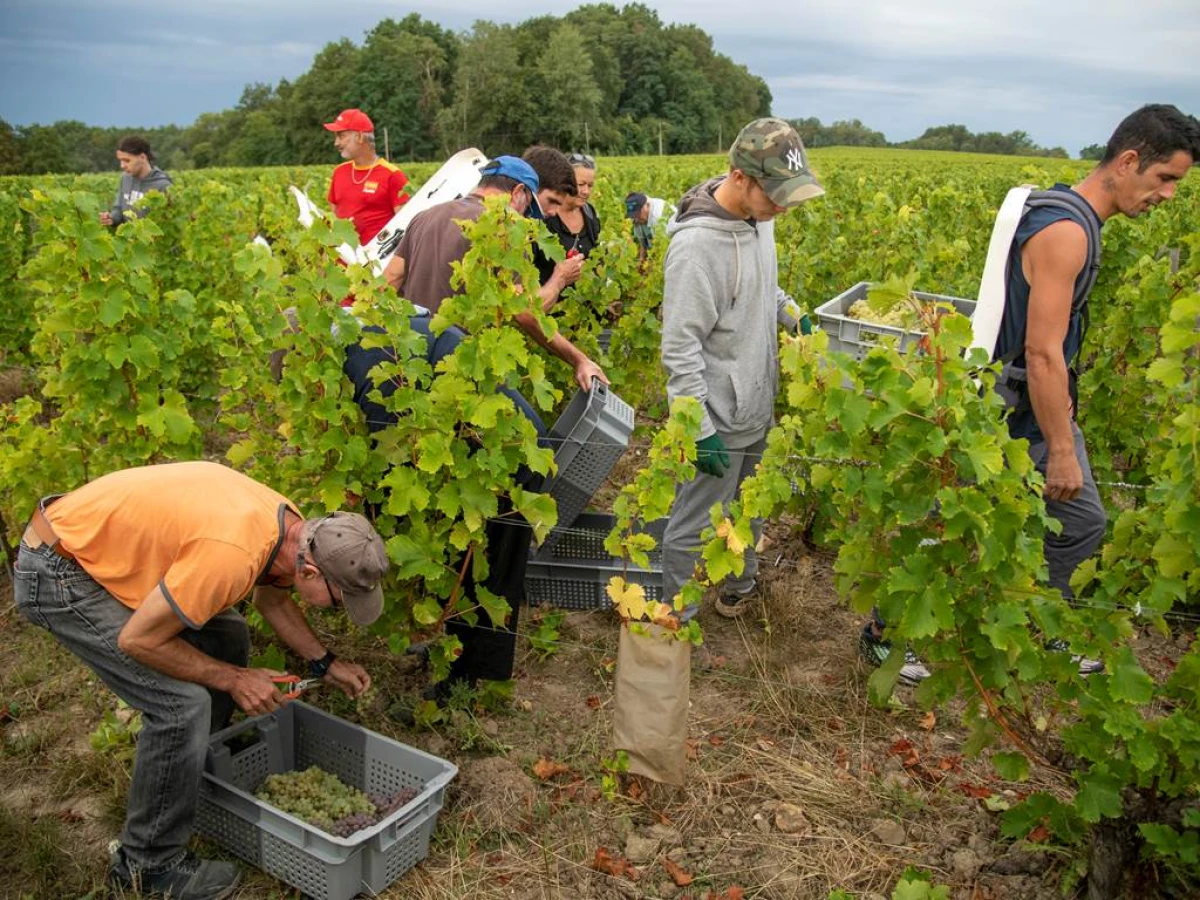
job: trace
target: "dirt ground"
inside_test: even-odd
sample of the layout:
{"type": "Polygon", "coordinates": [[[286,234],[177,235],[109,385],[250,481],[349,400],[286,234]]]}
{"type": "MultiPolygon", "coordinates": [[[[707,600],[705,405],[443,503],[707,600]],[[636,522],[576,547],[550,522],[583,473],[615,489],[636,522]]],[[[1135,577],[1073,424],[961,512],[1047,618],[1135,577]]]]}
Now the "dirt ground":
{"type": "MultiPolygon", "coordinates": [[[[857,659],[855,642],[860,624],[831,589],[830,557],[809,554],[791,527],[773,525],[763,557],[764,603],[745,618],[731,621],[704,611],[705,650],[693,655],[688,782],[674,789],[621,775],[618,795],[604,797],[601,781],[610,758],[617,623],[609,612],[571,612],[562,623],[558,652],[541,660],[522,639],[514,699],[498,712],[467,708],[431,730],[407,727],[388,714],[425,684],[413,658],[396,659],[379,640],[337,633],[331,644],[368,667],[377,683],[369,702],[354,703],[330,692],[312,696],[317,706],[454,762],[461,772],[449,789],[428,858],[380,896],[418,900],[474,898],[586,898],[823,900],[836,888],[861,898],[885,898],[908,865],[922,867],[960,899],[1009,900],[1053,897],[1068,859],[1060,853],[998,841],[996,814],[985,809],[984,796],[1009,800],[1031,787],[997,782],[986,761],[963,758],[963,731],[949,711],[925,714],[902,688],[891,708],[880,710],[867,703],[867,669],[857,659]],[[534,774],[539,759],[558,763],[559,773],[543,779],[534,774]],[[624,875],[600,872],[594,864],[601,850],[624,875]]],[[[0,898],[105,896],[106,843],[119,832],[132,753],[115,700],[81,664],[15,613],[6,582],[0,599],[0,840],[15,850],[0,857],[0,898]],[[107,714],[117,736],[95,738],[107,714]]],[[[281,898],[298,896],[261,872],[248,872],[237,898],[281,898]]],[[[548,610],[524,613],[520,630],[527,635],[548,610]]],[[[218,855],[216,847],[200,845],[201,854],[218,855]]]]}

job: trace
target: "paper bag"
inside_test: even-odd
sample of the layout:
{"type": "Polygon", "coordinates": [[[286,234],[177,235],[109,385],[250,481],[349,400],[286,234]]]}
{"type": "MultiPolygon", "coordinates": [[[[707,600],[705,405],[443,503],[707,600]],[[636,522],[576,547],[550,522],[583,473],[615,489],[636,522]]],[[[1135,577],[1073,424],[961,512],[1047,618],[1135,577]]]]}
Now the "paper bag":
{"type": "Polygon", "coordinates": [[[616,676],[614,726],[615,748],[627,751],[630,772],[667,784],[683,785],[685,776],[687,745],[687,721],[690,693],[690,669],[691,643],[677,639],[663,627],[647,623],[622,623],[620,635],[616,676]]]}

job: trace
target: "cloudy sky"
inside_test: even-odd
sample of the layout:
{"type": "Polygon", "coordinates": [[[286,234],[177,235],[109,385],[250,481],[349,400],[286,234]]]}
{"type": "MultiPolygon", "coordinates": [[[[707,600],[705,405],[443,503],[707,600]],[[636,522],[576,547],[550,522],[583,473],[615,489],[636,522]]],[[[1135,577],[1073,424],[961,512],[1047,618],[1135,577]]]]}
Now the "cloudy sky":
{"type": "MultiPolygon", "coordinates": [[[[774,95],[774,113],[789,117],[817,116],[823,121],[858,118],[896,142],[918,136],[927,126],[957,122],[975,131],[1027,131],[1038,144],[1065,146],[1073,155],[1085,144],[1104,141],[1120,117],[1144,102],[1169,102],[1200,115],[1200,74],[1195,70],[1200,39],[1200,0],[904,0],[760,0],[739,16],[728,0],[648,0],[664,22],[693,22],[712,34],[717,49],[766,79],[774,95]]],[[[0,0],[0,118],[17,125],[75,119],[98,125],[139,126],[192,122],[198,114],[234,106],[245,83],[297,77],[325,43],[345,36],[357,41],[380,19],[415,12],[456,30],[468,29],[475,19],[516,22],[535,15],[562,14],[570,8],[563,0],[510,0],[505,4],[418,0],[411,4],[378,0],[107,0],[0,0]]]]}

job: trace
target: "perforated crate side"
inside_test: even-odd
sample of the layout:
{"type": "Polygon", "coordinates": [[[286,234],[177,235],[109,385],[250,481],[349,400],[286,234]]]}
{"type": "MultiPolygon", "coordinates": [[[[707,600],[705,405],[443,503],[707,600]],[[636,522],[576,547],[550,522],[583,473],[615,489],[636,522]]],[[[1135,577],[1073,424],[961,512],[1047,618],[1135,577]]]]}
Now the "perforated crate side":
{"type": "MultiPolygon", "coordinates": [[[[556,501],[559,527],[573,524],[620,459],[627,447],[634,425],[634,410],[597,379],[589,392],[578,391],[551,430],[550,439],[555,448],[556,473],[547,483],[545,489],[556,501]]],[[[552,536],[552,544],[560,539],[552,536]]]]}
{"type": "Polygon", "coordinates": [[[627,569],[618,564],[601,567],[540,561],[531,559],[528,564],[525,585],[527,601],[532,605],[548,604],[560,608],[574,610],[586,610],[605,609],[611,606],[607,591],[608,582],[615,574],[624,577],[628,582],[642,585],[647,599],[657,601],[662,599],[662,571],[638,569],[631,566],[627,569]]]}
{"type": "MultiPolygon", "coordinates": [[[[829,352],[846,352],[859,361],[874,347],[885,341],[894,341],[901,352],[906,352],[923,337],[925,333],[855,319],[847,315],[850,308],[857,300],[865,299],[872,283],[860,282],[816,309],[818,324],[829,337],[828,348],[829,352]]],[[[914,296],[922,301],[949,303],[960,313],[970,318],[975,313],[976,301],[922,292],[914,292],[914,296]]]]}
{"type": "MultiPolygon", "coordinates": [[[[605,539],[615,525],[615,516],[604,513],[582,513],[572,525],[567,527],[556,526],[551,532],[551,536],[557,535],[557,541],[548,540],[534,550],[533,554],[537,559],[552,562],[575,561],[609,561],[613,559],[604,546],[605,539]]],[[[656,567],[661,563],[663,538],[668,520],[664,518],[650,522],[643,529],[655,539],[655,547],[647,554],[652,567],[656,567]]]]}

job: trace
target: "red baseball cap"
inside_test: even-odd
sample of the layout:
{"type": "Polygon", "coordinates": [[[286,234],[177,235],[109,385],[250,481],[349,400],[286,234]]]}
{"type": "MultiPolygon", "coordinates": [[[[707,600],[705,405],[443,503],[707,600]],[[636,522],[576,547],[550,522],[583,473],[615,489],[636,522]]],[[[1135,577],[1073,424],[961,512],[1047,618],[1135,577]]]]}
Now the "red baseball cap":
{"type": "Polygon", "coordinates": [[[333,132],[354,131],[372,133],[374,129],[372,120],[359,109],[353,108],[342,111],[333,122],[324,124],[326,129],[333,132]]]}

